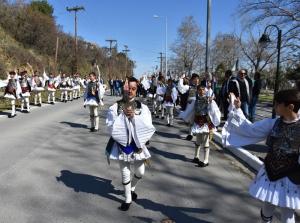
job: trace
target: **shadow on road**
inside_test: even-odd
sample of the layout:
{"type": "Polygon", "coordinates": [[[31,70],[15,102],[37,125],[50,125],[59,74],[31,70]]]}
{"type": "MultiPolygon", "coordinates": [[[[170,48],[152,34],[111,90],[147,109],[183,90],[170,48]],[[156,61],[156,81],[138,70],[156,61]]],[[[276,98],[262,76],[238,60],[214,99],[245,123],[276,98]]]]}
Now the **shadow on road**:
{"type": "Polygon", "coordinates": [[[180,160],[186,162],[186,161],[190,161],[191,160],[187,158],[183,155],[180,155],[178,154],[165,151],[160,150],[154,147],[150,147],[149,149],[152,153],[157,154],[169,159],[175,159],[180,160]]]}
{"type": "Polygon", "coordinates": [[[64,183],[67,187],[71,188],[76,192],[82,192],[94,194],[101,196],[105,198],[113,200],[121,203],[124,201],[114,196],[116,195],[120,195],[124,193],[118,189],[117,191],[111,183],[111,180],[108,180],[103,178],[85,174],[78,173],[74,173],[68,170],[62,170],[61,172],[61,176],[55,178],[59,182],[60,182],[64,183]]]}
{"type": "Polygon", "coordinates": [[[158,211],[162,213],[162,214],[175,221],[176,222],[187,222],[191,223],[195,222],[200,223],[211,223],[208,221],[202,220],[188,215],[187,212],[199,214],[207,214],[211,212],[211,209],[194,208],[182,207],[170,206],[154,202],[150,200],[146,199],[137,199],[136,203],[146,209],[153,211],[158,211]]]}
{"type": "Polygon", "coordinates": [[[159,136],[169,138],[173,138],[180,139],[181,137],[177,134],[165,132],[160,131],[156,131],[155,134],[159,136]]]}
{"type": "Polygon", "coordinates": [[[64,121],[59,123],[64,124],[71,126],[69,127],[78,128],[88,128],[88,126],[84,124],[77,123],[67,122],[64,121]]]}
{"type": "Polygon", "coordinates": [[[8,112],[0,111],[0,116],[7,116],[11,114],[12,113],[8,112]]]}

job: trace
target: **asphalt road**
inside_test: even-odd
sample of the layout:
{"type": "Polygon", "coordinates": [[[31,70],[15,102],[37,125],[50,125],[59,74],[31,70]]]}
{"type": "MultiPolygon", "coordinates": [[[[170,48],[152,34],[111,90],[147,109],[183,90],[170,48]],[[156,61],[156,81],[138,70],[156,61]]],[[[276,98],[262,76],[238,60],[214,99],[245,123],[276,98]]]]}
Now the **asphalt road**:
{"type": "MultiPolygon", "coordinates": [[[[261,203],[251,198],[247,191],[252,178],[234,165],[232,159],[222,151],[213,146],[210,159],[210,166],[203,169],[197,167],[189,161],[193,158],[194,150],[193,142],[186,141],[180,138],[186,133],[187,128],[180,124],[176,123],[180,128],[168,127],[160,120],[153,120],[157,130],[151,141],[150,150],[153,156],[151,166],[147,168],[144,178],[138,185],[136,192],[139,196],[137,202],[132,204],[129,212],[120,212],[118,208],[123,199],[123,191],[118,163],[114,162],[109,166],[106,161],[104,150],[109,137],[105,128],[105,108],[100,113],[100,131],[96,133],[89,133],[89,118],[88,109],[84,109],[81,100],[70,103],[59,103],[54,106],[49,105],[34,109],[30,114],[20,114],[13,119],[8,119],[3,112],[0,116],[0,223],[7,223],[77,223],[144,222],[148,223],[159,222],[163,219],[169,218],[178,223],[207,222],[240,222],[249,223],[258,222],[261,203]]],[[[106,107],[114,102],[116,97],[106,97],[106,107]]]]}

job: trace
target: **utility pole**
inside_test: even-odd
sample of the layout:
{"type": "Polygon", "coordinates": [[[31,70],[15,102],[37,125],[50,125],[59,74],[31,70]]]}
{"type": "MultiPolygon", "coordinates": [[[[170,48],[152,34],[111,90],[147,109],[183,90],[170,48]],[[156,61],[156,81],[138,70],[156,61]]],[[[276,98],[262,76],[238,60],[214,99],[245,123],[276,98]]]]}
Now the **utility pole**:
{"type": "Polygon", "coordinates": [[[111,62],[112,58],[112,45],[114,42],[116,47],[117,43],[117,40],[111,39],[109,39],[105,41],[109,42],[109,50],[110,54],[109,67],[109,79],[112,79],[111,69],[112,61],[111,62]]]}
{"type": "Polygon", "coordinates": [[[76,6],[71,8],[67,7],[66,6],[66,10],[70,12],[74,11],[75,17],[75,47],[74,45],[75,49],[75,53],[74,58],[75,62],[74,64],[75,66],[74,71],[73,73],[77,72],[77,12],[81,10],[84,10],[84,7],[80,6],[76,6]]]}
{"type": "Polygon", "coordinates": [[[128,52],[131,50],[129,50],[127,45],[124,45],[125,50],[124,48],[123,52],[124,52],[126,56],[125,60],[126,58],[125,63],[125,76],[124,79],[127,75],[127,66],[128,56],[128,52]]]}
{"type": "Polygon", "coordinates": [[[162,57],[163,53],[162,52],[158,53],[160,54],[160,57],[158,57],[160,60],[160,72],[162,75],[162,69],[163,59],[163,55],[162,57]]]}
{"type": "Polygon", "coordinates": [[[59,43],[59,37],[57,37],[56,45],[55,60],[55,73],[57,74],[58,73],[57,66],[58,51],[59,43]]]}
{"type": "Polygon", "coordinates": [[[211,0],[207,0],[207,18],[206,35],[206,49],[205,66],[205,71],[207,74],[209,66],[210,49],[210,39],[211,23],[210,13],[211,11],[211,0]]]}

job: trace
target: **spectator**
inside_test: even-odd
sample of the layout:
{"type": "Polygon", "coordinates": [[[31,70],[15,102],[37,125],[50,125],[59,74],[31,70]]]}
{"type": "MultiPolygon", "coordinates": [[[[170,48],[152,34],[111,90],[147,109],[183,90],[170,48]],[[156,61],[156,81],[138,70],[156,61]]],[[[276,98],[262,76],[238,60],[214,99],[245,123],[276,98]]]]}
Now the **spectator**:
{"type": "Polygon", "coordinates": [[[232,74],[232,71],[230,70],[226,70],[225,73],[225,79],[223,83],[221,88],[221,92],[220,95],[222,108],[223,112],[223,116],[224,120],[227,120],[228,111],[229,103],[228,101],[229,85],[232,74]]]}
{"type": "Polygon", "coordinates": [[[254,76],[254,85],[252,91],[252,95],[249,110],[249,120],[252,122],[256,121],[255,120],[255,116],[256,106],[261,89],[262,88],[261,75],[259,72],[256,72],[254,76]]]}
{"type": "Polygon", "coordinates": [[[233,94],[240,99],[241,103],[241,108],[243,112],[247,119],[249,116],[249,108],[251,91],[250,90],[250,85],[248,81],[245,77],[246,77],[246,71],[243,69],[239,71],[238,76],[236,79],[232,79],[229,84],[229,92],[235,93],[233,94]]]}

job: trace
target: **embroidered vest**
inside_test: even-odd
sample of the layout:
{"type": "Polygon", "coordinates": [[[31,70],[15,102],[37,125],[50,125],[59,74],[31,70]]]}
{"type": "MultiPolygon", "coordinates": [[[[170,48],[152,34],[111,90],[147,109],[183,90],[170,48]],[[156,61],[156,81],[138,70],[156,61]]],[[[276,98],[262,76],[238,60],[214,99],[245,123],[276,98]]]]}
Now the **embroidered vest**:
{"type": "Polygon", "coordinates": [[[97,97],[98,93],[98,86],[96,81],[94,82],[90,81],[88,84],[87,89],[87,96],[90,97],[97,97]]]}
{"type": "Polygon", "coordinates": [[[268,176],[271,181],[275,181],[279,179],[284,177],[288,177],[293,183],[300,185],[300,166],[298,162],[299,157],[300,143],[300,120],[294,123],[284,123],[280,117],[275,123],[273,127],[271,132],[268,137],[266,143],[270,148],[264,162],[266,170],[268,176]]]}
{"type": "Polygon", "coordinates": [[[5,90],[5,93],[7,93],[11,94],[16,95],[16,90],[17,86],[16,81],[15,79],[9,79],[8,84],[5,90]]]}
{"type": "Polygon", "coordinates": [[[189,91],[189,96],[187,97],[196,97],[197,91],[197,86],[191,85],[189,91]]]}

